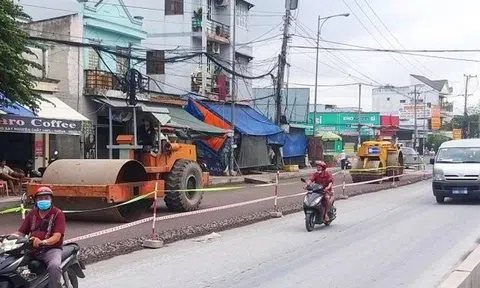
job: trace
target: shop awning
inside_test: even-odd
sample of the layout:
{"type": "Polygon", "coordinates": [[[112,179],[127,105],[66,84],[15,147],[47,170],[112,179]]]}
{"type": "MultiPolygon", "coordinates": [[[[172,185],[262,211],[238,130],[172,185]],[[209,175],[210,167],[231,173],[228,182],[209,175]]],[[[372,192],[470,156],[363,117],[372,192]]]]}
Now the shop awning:
{"type": "MultiPolygon", "coordinates": [[[[191,130],[207,134],[225,134],[229,132],[227,130],[221,129],[205,123],[191,115],[180,106],[164,104],[158,104],[154,102],[139,102],[135,107],[139,107],[142,112],[151,113],[153,117],[159,121],[162,126],[167,126],[182,129],[191,129],[191,130]]],[[[97,98],[93,99],[98,103],[108,105],[113,108],[125,108],[129,107],[124,99],[121,99],[109,97],[110,98],[97,98]]]]}
{"type": "Polygon", "coordinates": [[[67,120],[86,121],[90,120],[69,106],[58,98],[52,95],[43,95],[43,98],[48,101],[41,101],[39,105],[39,110],[37,114],[38,117],[46,118],[61,119],[67,120]]]}
{"type": "MultiPolygon", "coordinates": [[[[266,136],[267,138],[268,144],[281,145],[285,144],[285,133],[280,127],[273,123],[260,113],[251,107],[246,105],[235,105],[234,109],[235,117],[234,125],[236,130],[242,134],[253,136],[266,136]]],[[[201,101],[200,104],[220,117],[231,124],[232,120],[232,109],[231,104],[214,102],[201,101]]]]}
{"type": "Polygon", "coordinates": [[[342,137],[332,132],[328,131],[329,132],[319,132],[315,135],[318,137],[321,137],[323,141],[333,141],[342,140],[342,137]]]}

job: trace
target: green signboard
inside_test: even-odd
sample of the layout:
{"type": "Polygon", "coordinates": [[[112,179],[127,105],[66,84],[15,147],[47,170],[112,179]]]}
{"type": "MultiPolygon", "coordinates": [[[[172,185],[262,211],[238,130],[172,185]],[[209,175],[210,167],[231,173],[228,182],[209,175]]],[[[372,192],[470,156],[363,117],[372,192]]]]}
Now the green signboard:
{"type": "MultiPolygon", "coordinates": [[[[342,135],[358,135],[358,113],[354,112],[317,112],[316,116],[316,128],[317,132],[324,131],[330,131],[342,135]]],[[[361,130],[361,135],[370,136],[374,136],[374,129],[371,128],[380,126],[380,112],[362,112],[360,124],[362,125],[361,130]]],[[[311,112],[308,116],[308,123],[313,124],[313,113],[311,112]]],[[[307,129],[306,131],[307,135],[312,135],[312,129],[307,129]]]]}

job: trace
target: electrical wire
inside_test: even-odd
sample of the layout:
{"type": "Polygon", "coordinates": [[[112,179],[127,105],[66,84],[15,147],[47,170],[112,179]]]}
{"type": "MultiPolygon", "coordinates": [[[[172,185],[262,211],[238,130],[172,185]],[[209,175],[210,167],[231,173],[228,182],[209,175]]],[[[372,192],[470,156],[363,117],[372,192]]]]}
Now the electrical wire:
{"type": "MultiPolygon", "coordinates": [[[[399,40],[391,31],[384,22],[379,16],[373,8],[369,3],[368,0],[363,0],[376,17],[386,30],[399,45],[404,49],[406,49],[399,40]]],[[[432,75],[436,77],[438,77],[438,75],[423,64],[415,57],[412,57],[416,62],[432,75]]]]}

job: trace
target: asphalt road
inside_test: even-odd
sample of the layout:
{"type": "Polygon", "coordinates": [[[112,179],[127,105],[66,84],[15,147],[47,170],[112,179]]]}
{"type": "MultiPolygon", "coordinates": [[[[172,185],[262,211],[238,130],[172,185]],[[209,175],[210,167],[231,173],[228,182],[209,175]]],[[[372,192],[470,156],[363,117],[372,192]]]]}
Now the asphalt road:
{"type": "Polygon", "coordinates": [[[310,287],[314,286],[331,287],[434,287],[471,249],[480,235],[480,202],[448,202],[444,205],[437,205],[431,193],[430,180],[394,189],[360,196],[336,203],[338,216],[330,227],[319,226],[311,233],[306,232],[302,212],[244,227],[222,232],[220,237],[201,242],[196,239],[177,242],[158,250],[144,250],[87,266],[87,278],[81,280],[80,287],[105,287],[105,283],[112,287],[246,287],[310,287]]]}
{"type": "MultiPolygon", "coordinates": [[[[157,224],[157,231],[159,232],[219,221],[272,209],[273,207],[273,201],[266,201],[253,204],[215,212],[172,219],[167,220],[157,224]]],[[[274,192],[274,186],[264,187],[256,187],[253,185],[243,185],[243,189],[218,192],[213,192],[205,193],[201,208],[204,209],[273,196],[274,192]]],[[[98,237],[77,242],[83,247],[106,244],[149,234],[151,230],[151,223],[147,223],[98,237]]],[[[96,222],[67,221],[67,226],[66,239],[76,237],[117,226],[123,223],[105,223],[100,220],[96,222]]],[[[19,214],[0,215],[0,234],[7,234],[16,231],[21,224],[22,220],[19,214]]],[[[299,179],[289,179],[281,182],[278,189],[278,195],[282,196],[296,194],[302,191],[302,184],[299,179]]],[[[385,182],[382,184],[368,184],[359,186],[349,187],[345,190],[345,195],[350,195],[362,192],[383,189],[390,187],[391,183],[385,182]]],[[[293,197],[279,200],[279,206],[285,206],[300,202],[302,197],[293,197]]],[[[158,216],[171,214],[166,208],[162,200],[160,202],[158,216]]],[[[341,185],[343,179],[343,175],[335,175],[335,185],[341,185]]],[[[414,176],[408,176],[402,177],[402,182],[406,182],[410,179],[422,177],[418,174],[414,176]]],[[[343,193],[342,188],[336,188],[337,196],[343,193]]],[[[153,216],[150,210],[148,211],[143,217],[153,216]]],[[[351,183],[351,178],[347,175],[345,183],[351,183]]]]}

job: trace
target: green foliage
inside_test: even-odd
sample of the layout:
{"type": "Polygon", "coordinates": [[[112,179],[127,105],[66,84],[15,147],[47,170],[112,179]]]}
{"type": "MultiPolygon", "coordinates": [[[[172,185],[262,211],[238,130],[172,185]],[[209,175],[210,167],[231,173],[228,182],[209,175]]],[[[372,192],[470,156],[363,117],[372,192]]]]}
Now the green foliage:
{"type": "Polygon", "coordinates": [[[436,153],[438,149],[443,142],[450,140],[448,137],[440,133],[436,133],[428,136],[427,143],[427,147],[434,150],[436,153]]]}
{"type": "MultiPolygon", "coordinates": [[[[30,74],[28,70],[30,66],[41,70],[41,65],[29,60],[23,58],[23,53],[33,55],[33,52],[28,48],[37,46],[29,40],[29,34],[21,29],[21,24],[17,19],[25,18],[29,19],[29,16],[23,12],[22,7],[14,4],[12,0],[0,0],[0,91],[6,94],[7,98],[12,101],[30,108],[35,111],[38,109],[38,102],[43,99],[34,89],[37,78],[30,74]]],[[[0,105],[5,106],[12,105],[7,101],[1,101],[0,105]]]]}
{"type": "Polygon", "coordinates": [[[327,154],[326,156],[325,154],[324,161],[325,163],[330,164],[335,163],[335,159],[334,155],[327,154]]]}

